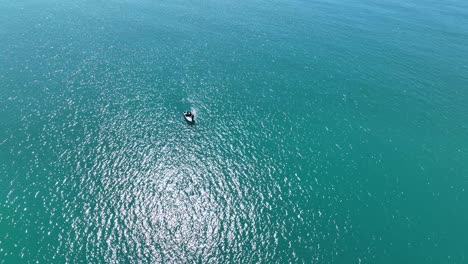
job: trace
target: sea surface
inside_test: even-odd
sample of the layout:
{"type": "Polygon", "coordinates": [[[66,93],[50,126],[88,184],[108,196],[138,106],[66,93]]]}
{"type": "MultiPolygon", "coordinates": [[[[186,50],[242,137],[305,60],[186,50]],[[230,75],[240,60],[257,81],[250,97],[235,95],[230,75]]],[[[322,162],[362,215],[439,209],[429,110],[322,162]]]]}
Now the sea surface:
{"type": "Polygon", "coordinates": [[[436,263],[468,263],[468,1],[462,0],[45,0],[0,0],[0,263],[436,263]],[[184,121],[182,111],[194,110],[197,124],[191,126],[184,121]]]}

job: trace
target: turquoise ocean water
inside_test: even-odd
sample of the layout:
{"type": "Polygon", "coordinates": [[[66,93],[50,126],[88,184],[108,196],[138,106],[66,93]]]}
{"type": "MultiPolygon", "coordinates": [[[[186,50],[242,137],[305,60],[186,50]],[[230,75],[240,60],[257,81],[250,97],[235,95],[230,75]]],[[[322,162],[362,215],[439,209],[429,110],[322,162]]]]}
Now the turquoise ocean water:
{"type": "Polygon", "coordinates": [[[153,0],[0,0],[0,263],[468,263],[468,1],[457,0],[438,1],[430,0],[309,0],[153,0]],[[198,121],[193,127],[183,122],[182,110],[194,110],[198,121]]]}

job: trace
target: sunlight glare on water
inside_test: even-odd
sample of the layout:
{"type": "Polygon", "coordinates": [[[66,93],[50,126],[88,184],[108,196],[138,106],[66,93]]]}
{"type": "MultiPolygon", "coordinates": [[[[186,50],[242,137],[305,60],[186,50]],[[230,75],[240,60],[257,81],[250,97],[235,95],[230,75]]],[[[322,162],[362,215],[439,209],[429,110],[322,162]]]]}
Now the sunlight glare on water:
{"type": "Polygon", "coordinates": [[[316,1],[146,1],[90,1],[78,0],[0,1],[0,263],[396,263],[466,263],[467,223],[468,127],[467,97],[468,7],[463,1],[316,1]],[[185,122],[182,113],[190,109],[197,116],[194,126],[185,122]]]}

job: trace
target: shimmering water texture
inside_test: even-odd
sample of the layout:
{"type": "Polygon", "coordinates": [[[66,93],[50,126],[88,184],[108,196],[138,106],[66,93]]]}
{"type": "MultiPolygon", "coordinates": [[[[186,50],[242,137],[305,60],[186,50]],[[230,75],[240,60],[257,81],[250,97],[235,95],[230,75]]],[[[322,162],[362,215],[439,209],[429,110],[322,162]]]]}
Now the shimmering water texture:
{"type": "Polygon", "coordinates": [[[254,0],[94,1],[78,0],[0,0],[0,263],[468,263],[468,151],[468,1],[444,1],[356,0],[342,1],[254,0]],[[185,122],[181,112],[193,109],[198,120],[192,127],[185,122]]]}

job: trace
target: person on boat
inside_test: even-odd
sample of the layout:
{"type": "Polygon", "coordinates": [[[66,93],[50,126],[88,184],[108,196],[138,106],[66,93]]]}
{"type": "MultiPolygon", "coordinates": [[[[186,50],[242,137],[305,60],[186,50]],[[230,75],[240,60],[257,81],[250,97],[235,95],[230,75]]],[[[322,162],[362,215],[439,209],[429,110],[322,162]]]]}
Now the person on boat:
{"type": "Polygon", "coordinates": [[[191,117],[192,115],[192,113],[190,111],[186,113],[187,118],[188,117],[191,117]]]}

